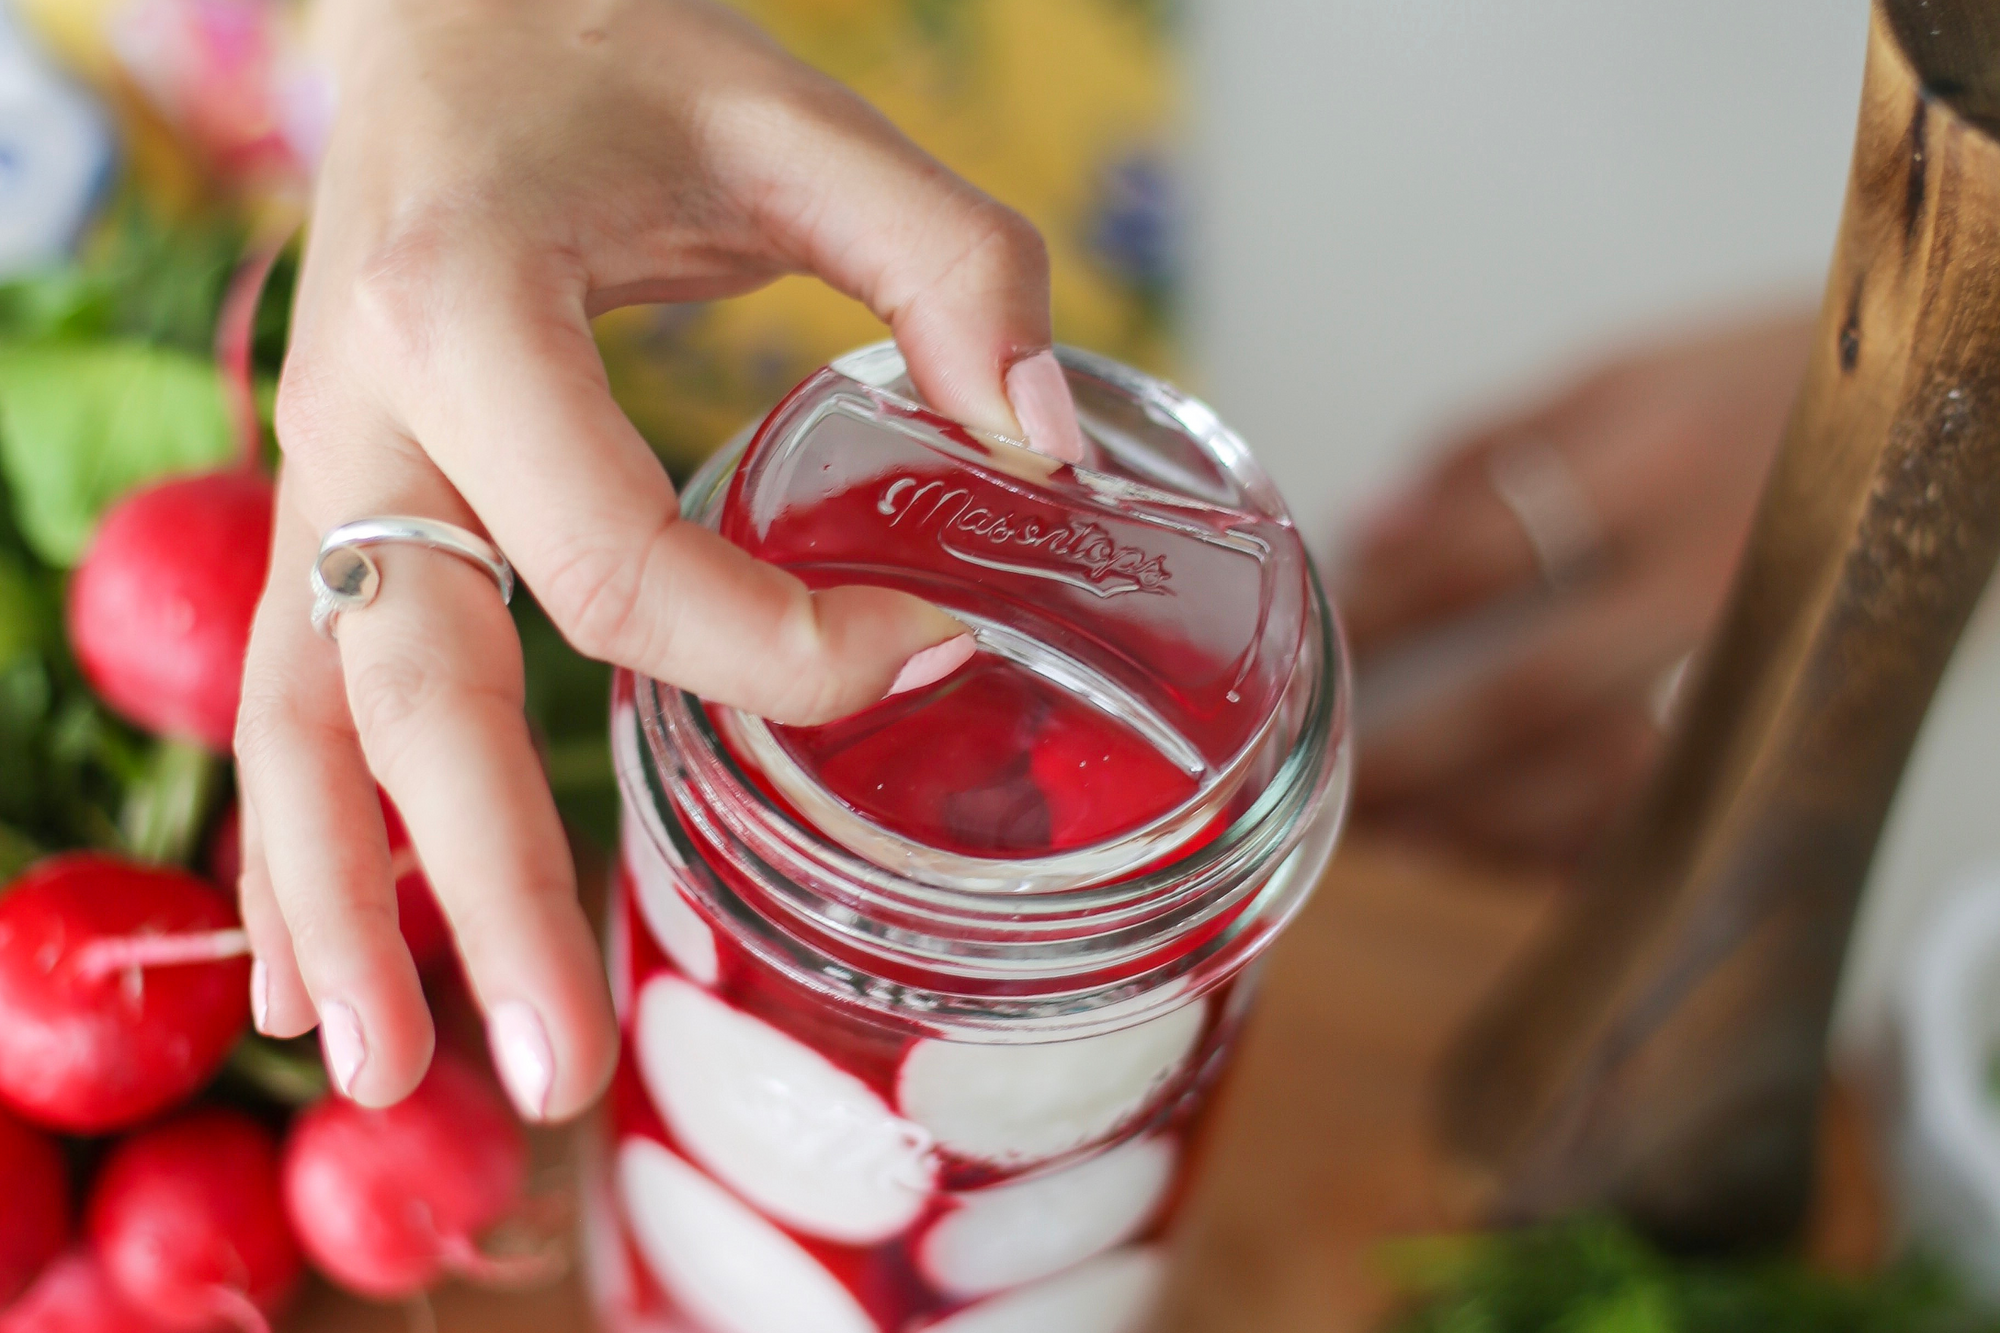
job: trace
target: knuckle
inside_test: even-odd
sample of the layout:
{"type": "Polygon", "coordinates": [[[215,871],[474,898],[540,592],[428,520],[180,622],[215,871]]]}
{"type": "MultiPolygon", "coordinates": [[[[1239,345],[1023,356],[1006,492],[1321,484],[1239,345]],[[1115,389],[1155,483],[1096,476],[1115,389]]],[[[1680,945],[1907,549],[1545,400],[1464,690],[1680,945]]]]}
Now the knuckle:
{"type": "Polygon", "coordinates": [[[804,726],[833,721],[851,708],[849,693],[840,682],[811,599],[803,594],[783,623],[780,636],[782,658],[793,667],[784,675],[784,685],[763,710],[771,719],[783,725],[804,726]]]}
{"type": "Polygon", "coordinates": [[[1042,272],[1049,268],[1049,254],[1046,239],[1038,227],[1017,211],[989,199],[982,204],[983,221],[988,230],[989,242],[1014,268],[1042,272]]]}
{"type": "Polygon", "coordinates": [[[295,910],[285,920],[292,937],[294,955],[310,967],[310,960],[342,955],[358,940],[381,947],[398,938],[397,910],[393,893],[363,891],[356,886],[348,886],[336,895],[337,901],[322,901],[304,910],[295,910]]]}
{"type": "Polygon", "coordinates": [[[274,680],[262,673],[246,673],[232,744],[243,780],[253,783],[275,758],[294,752],[301,745],[335,744],[349,739],[340,724],[312,716],[285,688],[282,680],[274,680]]]}
{"type": "Polygon", "coordinates": [[[368,662],[349,674],[349,704],[358,730],[374,747],[406,733],[436,705],[442,685],[436,672],[426,670],[422,663],[405,656],[395,655],[368,662]]]}
{"type": "Polygon", "coordinates": [[[411,223],[378,246],[357,268],[351,293],[352,315],[357,325],[356,345],[380,365],[419,369],[432,358],[432,333],[440,303],[440,279],[451,244],[443,226],[430,220],[411,223]]]}
{"type": "MultiPolygon", "coordinates": [[[[600,660],[623,660],[642,655],[636,645],[644,589],[646,555],[634,555],[601,537],[578,537],[552,557],[542,581],[545,607],[567,640],[583,655],[600,660]]],[[[635,549],[650,550],[651,542],[635,549]]]]}
{"type": "Polygon", "coordinates": [[[286,705],[280,696],[266,688],[253,686],[246,680],[239,708],[233,740],[233,749],[240,767],[247,774],[263,769],[270,758],[281,752],[293,728],[288,726],[283,715],[286,705]]]}
{"type": "Polygon", "coordinates": [[[747,87],[739,105],[745,118],[762,114],[761,131],[776,130],[791,142],[801,142],[849,133],[858,116],[865,115],[870,109],[845,86],[814,71],[797,69],[787,63],[773,67],[762,81],[747,87]]]}
{"type": "Polygon", "coordinates": [[[1050,264],[1046,239],[1026,217],[982,194],[971,203],[970,216],[961,221],[966,238],[962,251],[940,278],[961,272],[974,288],[1007,287],[1025,278],[1038,283],[1046,279],[1050,264]]]}
{"type": "Polygon", "coordinates": [[[350,920],[370,938],[385,943],[397,940],[399,935],[397,903],[393,893],[373,892],[350,893],[345,904],[350,920]]]}
{"type": "Polygon", "coordinates": [[[927,292],[934,293],[949,288],[980,295],[1003,295],[1014,290],[1044,288],[1049,278],[1048,246],[1039,230],[1023,216],[968,187],[969,199],[963,208],[943,210],[930,225],[948,231],[949,243],[931,248],[942,257],[929,273],[916,277],[911,289],[889,302],[892,315],[927,292]]]}

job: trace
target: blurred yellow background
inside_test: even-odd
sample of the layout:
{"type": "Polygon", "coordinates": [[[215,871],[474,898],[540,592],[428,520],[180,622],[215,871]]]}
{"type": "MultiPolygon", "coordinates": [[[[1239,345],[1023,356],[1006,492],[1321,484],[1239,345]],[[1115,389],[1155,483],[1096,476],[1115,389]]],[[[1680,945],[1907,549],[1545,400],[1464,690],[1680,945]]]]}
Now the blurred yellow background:
{"type": "MultiPolygon", "coordinates": [[[[1165,373],[1172,373],[1175,69],[1163,7],[1138,0],[741,0],[740,6],[798,55],[855,88],[941,161],[1036,222],[1049,241],[1057,337],[1165,373]]],[[[819,364],[845,349],[886,335],[864,308],[811,279],[795,276],[743,298],[698,307],[634,308],[600,319],[600,339],[620,402],[677,470],[698,459],[819,364]]]]}

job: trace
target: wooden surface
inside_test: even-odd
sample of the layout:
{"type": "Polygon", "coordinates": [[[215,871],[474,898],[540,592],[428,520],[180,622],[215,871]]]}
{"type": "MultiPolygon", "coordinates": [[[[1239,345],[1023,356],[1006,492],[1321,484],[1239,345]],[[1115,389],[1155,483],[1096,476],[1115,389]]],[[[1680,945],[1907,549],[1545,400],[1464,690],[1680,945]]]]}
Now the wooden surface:
{"type": "MultiPolygon", "coordinates": [[[[1479,1191],[1441,1164],[1435,1148],[1429,1086],[1447,1039],[1540,921],[1554,897],[1551,887],[1425,859],[1362,839],[1350,839],[1314,900],[1271,956],[1261,1006],[1225,1099],[1186,1228],[1164,1333],[1357,1333],[1372,1326],[1388,1300],[1373,1261],[1383,1239],[1452,1226],[1479,1191]]],[[[1833,1116],[1812,1248],[1841,1267],[1864,1267],[1880,1245],[1879,1205],[1859,1132],[1843,1104],[1833,1116]]],[[[448,1290],[434,1304],[438,1333],[545,1333],[591,1327],[574,1283],[539,1293],[504,1295],[448,1290]]],[[[422,1317],[401,1309],[373,1309],[318,1291],[290,1327],[303,1333],[401,1333],[426,1327],[422,1317]]]]}

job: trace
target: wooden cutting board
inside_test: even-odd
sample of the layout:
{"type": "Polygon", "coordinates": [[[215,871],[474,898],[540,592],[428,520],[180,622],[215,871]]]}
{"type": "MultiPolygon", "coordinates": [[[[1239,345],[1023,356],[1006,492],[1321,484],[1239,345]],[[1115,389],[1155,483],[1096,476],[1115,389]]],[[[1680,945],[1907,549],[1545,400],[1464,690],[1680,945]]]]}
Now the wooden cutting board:
{"type": "MultiPolygon", "coordinates": [[[[1362,1333],[1378,1319],[1391,1298],[1375,1262],[1382,1240],[1462,1223],[1471,1193],[1438,1158],[1429,1134],[1428,1082],[1449,1035],[1531,933],[1557,891],[1552,883],[1455,864],[1356,836],[1346,844],[1314,899],[1270,957],[1261,1007],[1230,1085],[1186,1227],[1164,1333],[1362,1333]]],[[[1818,1204],[1809,1245],[1818,1258],[1843,1269],[1873,1263],[1882,1244],[1882,1206],[1864,1132],[1850,1100],[1836,1095],[1829,1104],[1818,1204]]],[[[543,1292],[501,1295],[450,1288],[434,1302],[437,1333],[545,1333],[592,1328],[579,1290],[573,1280],[543,1292]]],[[[421,1313],[364,1304],[317,1289],[288,1327],[298,1333],[426,1333],[421,1313]]]]}

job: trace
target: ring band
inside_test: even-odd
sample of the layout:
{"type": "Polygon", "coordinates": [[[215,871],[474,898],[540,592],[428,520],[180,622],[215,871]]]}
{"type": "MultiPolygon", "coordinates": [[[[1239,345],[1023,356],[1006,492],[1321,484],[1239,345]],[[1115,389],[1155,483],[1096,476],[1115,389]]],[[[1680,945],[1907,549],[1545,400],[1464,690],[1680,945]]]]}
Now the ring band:
{"type": "Polygon", "coordinates": [[[510,563],[490,542],[463,528],[444,521],[412,516],[381,516],[343,524],[326,534],[309,574],[313,595],[312,624],[324,637],[335,637],[339,613],[368,606],[379,593],[381,579],[378,565],[364,548],[384,544],[412,544],[449,554],[476,566],[492,578],[504,604],[510,604],[516,578],[510,563]]]}
{"type": "Polygon", "coordinates": [[[1487,464],[1488,481],[1496,495],[1517,519],[1531,547],[1542,577],[1550,587],[1562,588],[1589,565],[1602,546],[1602,527],[1597,511],[1565,457],[1547,441],[1535,437],[1492,455],[1487,464]]]}

